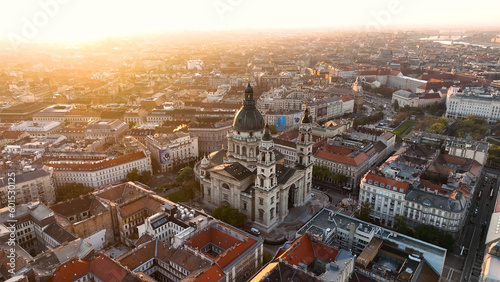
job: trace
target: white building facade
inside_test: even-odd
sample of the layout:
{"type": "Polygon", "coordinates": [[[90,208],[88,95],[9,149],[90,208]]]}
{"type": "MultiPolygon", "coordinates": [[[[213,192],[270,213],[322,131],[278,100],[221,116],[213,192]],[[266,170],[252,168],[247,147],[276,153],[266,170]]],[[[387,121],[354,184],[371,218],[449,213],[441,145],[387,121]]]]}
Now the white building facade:
{"type": "Polygon", "coordinates": [[[73,182],[80,183],[87,187],[98,188],[105,185],[121,183],[127,178],[127,174],[135,168],[139,174],[144,171],[152,171],[151,160],[150,155],[146,152],[137,152],[131,154],[116,158],[95,162],[73,161],[53,161],[45,164],[54,169],[53,177],[56,186],[61,186],[73,182]]]}

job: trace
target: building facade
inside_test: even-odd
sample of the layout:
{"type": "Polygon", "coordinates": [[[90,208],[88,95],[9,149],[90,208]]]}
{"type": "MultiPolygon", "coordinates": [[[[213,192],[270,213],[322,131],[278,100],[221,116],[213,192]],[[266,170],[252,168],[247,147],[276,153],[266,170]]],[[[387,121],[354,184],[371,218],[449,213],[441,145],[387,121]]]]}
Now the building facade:
{"type": "MultiPolygon", "coordinates": [[[[43,168],[31,171],[24,172],[22,173],[16,172],[14,177],[15,181],[16,196],[15,201],[18,204],[25,204],[34,201],[40,201],[46,204],[53,204],[56,200],[56,189],[52,179],[53,169],[49,167],[45,166],[43,168]]],[[[2,177],[0,177],[0,199],[2,208],[8,204],[9,178],[9,174],[2,177]]]]}
{"type": "Polygon", "coordinates": [[[124,122],[120,120],[116,119],[113,120],[111,119],[102,120],[94,121],[89,124],[86,129],[86,137],[94,139],[103,139],[107,142],[117,142],[128,130],[128,125],[124,122]]]}
{"type": "Polygon", "coordinates": [[[188,133],[180,132],[168,134],[161,134],[150,135],[145,138],[145,145],[151,153],[152,159],[159,163],[162,172],[171,171],[174,166],[185,164],[198,158],[199,153],[198,146],[198,137],[194,136],[188,133]]]}
{"type": "Polygon", "coordinates": [[[386,178],[370,172],[365,175],[360,184],[360,193],[359,200],[361,204],[366,201],[370,202],[372,209],[371,217],[380,221],[382,225],[388,226],[392,228],[395,225],[394,216],[398,215],[403,216],[405,215],[405,206],[406,204],[405,199],[408,187],[408,183],[386,178]]]}
{"type": "Polygon", "coordinates": [[[127,178],[127,174],[134,169],[137,169],[139,173],[146,171],[152,172],[151,159],[149,153],[141,152],[138,152],[111,159],[100,161],[50,161],[44,165],[52,167],[54,171],[53,175],[56,186],[63,186],[64,184],[73,182],[80,183],[87,187],[98,188],[106,185],[119,183],[127,178]]]}
{"type": "Polygon", "coordinates": [[[460,119],[464,119],[471,115],[479,116],[486,119],[489,124],[493,124],[499,120],[500,120],[500,97],[498,94],[498,90],[493,91],[480,87],[471,87],[460,88],[456,87],[449,87],[446,103],[446,111],[445,116],[449,118],[460,119]]]}
{"type": "Polygon", "coordinates": [[[203,123],[195,124],[190,124],[188,128],[188,132],[194,137],[198,137],[198,145],[199,153],[205,154],[220,150],[222,148],[227,148],[227,135],[230,130],[232,126],[232,120],[226,120],[228,121],[223,121],[212,124],[203,123]]]}
{"type": "Polygon", "coordinates": [[[294,167],[277,167],[276,162],[274,143],[270,134],[264,125],[264,120],[260,112],[256,109],[253,97],[253,89],[249,86],[245,91],[244,105],[236,115],[234,119],[232,129],[228,135],[228,150],[214,152],[195,166],[195,174],[201,185],[205,202],[215,206],[228,205],[239,210],[246,215],[248,219],[254,222],[255,226],[268,230],[273,228],[286,217],[290,208],[303,205],[305,201],[309,200],[312,177],[312,166],[313,162],[311,118],[307,110],[302,118],[296,150],[296,161],[294,167]]]}
{"type": "Polygon", "coordinates": [[[40,121],[42,122],[34,121],[25,121],[11,126],[10,130],[15,131],[25,131],[33,137],[42,137],[56,133],[61,127],[61,123],[54,121],[40,121]]]}

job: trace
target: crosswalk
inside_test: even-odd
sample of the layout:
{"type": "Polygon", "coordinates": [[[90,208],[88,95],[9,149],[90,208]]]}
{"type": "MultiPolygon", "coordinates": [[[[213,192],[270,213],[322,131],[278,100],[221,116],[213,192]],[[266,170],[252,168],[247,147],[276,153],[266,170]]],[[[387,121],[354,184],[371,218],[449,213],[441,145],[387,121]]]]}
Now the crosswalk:
{"type": "Polygon", "coordinates": [[[445,282],[452,282],[459,281],[462,274],[462,271],[455,269],[445,265],[442,274],[442,281],[445,282]]]}

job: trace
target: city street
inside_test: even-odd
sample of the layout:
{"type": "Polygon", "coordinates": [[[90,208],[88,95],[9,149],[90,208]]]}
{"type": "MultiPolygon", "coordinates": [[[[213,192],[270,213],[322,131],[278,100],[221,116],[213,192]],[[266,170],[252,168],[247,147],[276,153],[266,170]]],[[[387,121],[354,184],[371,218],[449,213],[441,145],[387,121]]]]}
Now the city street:
{"type": "Polygon", "coordinates": [[[458,261],[450,260],[451,266],[463,269],[461,281],[478,281],[485,250],[485,239],[487,230],[491,215],[493,211],[498,190],[498,186],[497,182],[493,183],[492,176],[488,177],[489,182],[484,180],[487,174],[493,175],[499,172],[495,172],[485,169],[478,185],[472,202],[464,229],[457,241],[454,250],[454,254],[448,254],[457,258],[466,258],[462,268],[458,261]],[[463,247],[462,256],[459,255],[463,247]],[[479,193],[482,193],[479,199],[479,193]]]}

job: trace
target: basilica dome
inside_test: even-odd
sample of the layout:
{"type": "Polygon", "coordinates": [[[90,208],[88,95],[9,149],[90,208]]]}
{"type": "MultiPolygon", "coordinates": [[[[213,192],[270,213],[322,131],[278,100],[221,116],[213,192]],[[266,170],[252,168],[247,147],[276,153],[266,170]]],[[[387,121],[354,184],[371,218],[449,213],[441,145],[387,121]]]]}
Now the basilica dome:
{"type": "Polygon", "coordinates": [[[264,120],[261,113],[255,106],[255,102],[253,99],[253,90],[249,83],[245,91],[245,99],[243,102],[243,106],[236,114],[233,123],[233,129],[243,132],[253,132],[262,131],[265,125],[264,120]]]}

